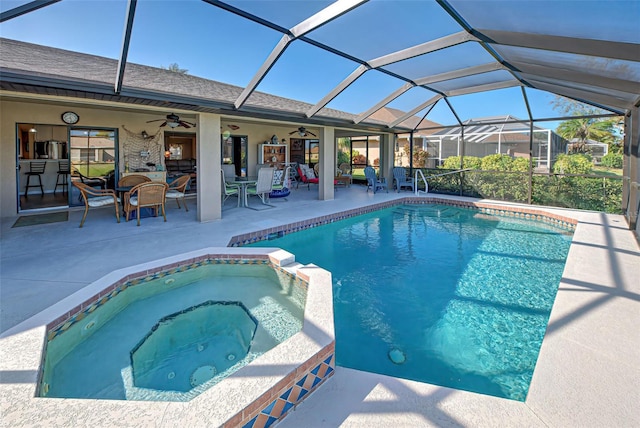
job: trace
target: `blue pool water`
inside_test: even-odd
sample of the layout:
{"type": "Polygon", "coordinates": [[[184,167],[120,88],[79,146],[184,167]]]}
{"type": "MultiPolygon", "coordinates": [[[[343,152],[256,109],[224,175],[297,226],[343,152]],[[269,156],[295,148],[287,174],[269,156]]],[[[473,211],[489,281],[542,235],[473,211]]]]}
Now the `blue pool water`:
{"type": "Polygon", "coordinates": [[[342,366],[517,400],[525,400],[571,241],[571,233],[542,223],[487,215],[472,210],[436,205],[405,205],[394,207],[254,244],[258,246],[281,247],[295,254],[299,262],[316,264],[331,271],[333,276],[334,314],[336,329],[336,363],[342,366]]]}

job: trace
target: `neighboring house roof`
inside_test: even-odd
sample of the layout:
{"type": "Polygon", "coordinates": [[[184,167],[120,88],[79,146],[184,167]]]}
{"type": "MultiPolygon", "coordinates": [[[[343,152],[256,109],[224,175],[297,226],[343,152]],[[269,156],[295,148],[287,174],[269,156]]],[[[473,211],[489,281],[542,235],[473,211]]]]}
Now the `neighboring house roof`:
{"type": "MultiPolygon", "coordinates": [[[[587,139],[587,140],[583,142],[588,145],[604,145],[608,146],[608,144],[606,143],[600,142],[595,140],[587,139]]],[[[582,142],[582,140],[578,138],[574,138],[569,141],[571,143],[575,143],[582,142]]]]}
{"type": "MultiPolygon", "coordinates": [[[[113,83],[117,71],[118,61],[113,59],[18,41],[0,37],[0,89],[26,91],[26,86],[12,83],[12,73],[31,76],[34,84],[42,81],[42,94],[81,97],[89,97],[91,92],[103,92],[102,100],[127,102],[149,105],[148,97],[156,98],[158,107],[168,110],[175,108],[207,112],[220,112],[220,109],[233,110],[233,103],[243,91],[242,87],[158,68],[128,62],[123,79],[124,84],[121,95],[113,95],[113,83]],[[47,89],[57,81],[64,81],[66,88],[71,81],[79,91],[47,89]],[[174,95],[184,98],[184,104],[169,103],[162,97],[162,93],[174,95]]],[[[313,119],[307,119],[305,113],[313,106],[307,103],[256,91],[251,94],[243,109],[247,113],[271,112],[277,115],[284,114],[313,122],[313,119]]],[[[323,108],[318,112],[319,119],[351,124],[356,115],[333,109],[323,108]]],[[[375,119],[367,119],[363,126],[374,125],[381,129],[385,124],[375,119]]]]}
{"type": "MultiPolygon", "coordinates": [[[[466,140],[473,142],[482,142],[486,143],[498,141],[498,135],[501,133],[509,133],[508,141],[501,139],[504,142],[528,142],[529,138],[528,133],[530,128],[528,123],[524,123],[514,116],[508,115],[503,116],[496,116],[465,120],[464,136],[469,136],[466,140]]],[[[449,128],[433,133],[433,137],[447,137],[456,138],[462,133],[461,126],[449,128]]],[[[533,130],[547,130],[534,125],[533,130]]]]}

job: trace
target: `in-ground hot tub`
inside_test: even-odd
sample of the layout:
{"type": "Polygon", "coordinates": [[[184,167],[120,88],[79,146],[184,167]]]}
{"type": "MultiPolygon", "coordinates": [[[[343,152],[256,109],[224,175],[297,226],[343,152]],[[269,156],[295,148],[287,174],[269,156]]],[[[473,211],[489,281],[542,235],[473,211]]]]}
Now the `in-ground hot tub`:
{"type": "MultiPolygon", "coordinates": [[[[282,250],[215,249],[208,249],[114,272],[5,333],[0,340],[3,356],[0,366],[3,371],[32,371],[38,376],[33,381],[12,385],[11,402],[15,401],[16,413],[8,409],[4,414],[6,422],[24,420],[25,415],[33,411],[41,421],[51,420],[56,424],[93,423],[100,424],[106,412],[117,411],[129,424],[148,423],[153,420],[169,424],[171,419],[184,424],[191,420],[200,424],[238,426],[271,423],[281,418],[334,372],[334,340],[330,273],[316,267],[296,264],[292,255],[282,250]],[[296,312],[292,309],[272,304],[273,296],[264,295],[239,300],[205,299],[201,289],[167,300],[180,310],[167,311],[150,325],[130,319],[121,337],[135,336],[133,346],[127,345],[127,364],[119,364],[126,399],[154,401],[129,402],[103,399],[55,400],[57,379],[46,371],[64,358],[64,346],[50,354],[43,352],[42,342],[45,337],[51,351],[53,343],[77,345],[74,335],[96,337],[101,327],[128,307],[121,302],[128,301],[132,307],[150,304],[157,293],[144,289],[144,284],[171,289],[188,289],[189,285],[181,284],[188,271],[197,272],[203,269],[247,269],[243,274],[221,275],[231,288],[240,287],[242,275],[251,277],[251,272],[269,270],[281,285],[279,293],[303,302],[306,291],[306,304],[297,331],[287,327],[286,316],[272,316],[274,312],[296,312]],[[191,357],[200,355],[203,361],[182,370],[171,368],[172,347],[191,357]],[[153,364],[167,368],[151,374],[165,378],[158,384],[143,384],[153,364]],[[160,394],[153,386],[166,385],[173,379],[180,380],[182,388],[168,388],[160,394]],[[222,352],[206,353],[224,342],[222,352]],[[229,323],[216,321],[221,314],[229,317],[229,323]],[[67,406],[72,403],[74,411],[69,413],[67,406]],[[137,338],[133,331],[145,332],[137,338]],[[275,344],[269,351],[267,341],[275,344]],[[144,381],[136,386],[136,379],[144,381]]],[[[90,360],[98,372],[105,355],[99,351],[90,360]]],[[[72,363],[67,370],[81,367],[72,363]]],[[[77,382],[90,379],[80,376],[77,382]]]]}

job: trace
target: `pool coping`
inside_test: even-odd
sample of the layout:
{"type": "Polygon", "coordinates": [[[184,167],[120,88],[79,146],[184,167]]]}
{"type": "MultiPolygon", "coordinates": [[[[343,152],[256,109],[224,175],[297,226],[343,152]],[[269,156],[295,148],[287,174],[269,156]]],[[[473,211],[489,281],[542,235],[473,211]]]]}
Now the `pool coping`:
{"type": "Polygon", "coordinates": [[[578,219],[546,211],[542,208],[531,208],[520,205],[512,205],[465,200],[445,199],[438,197],[414,197],[401,198],[389,201],[372,204],[349,210],[312,218],[302,221],[290,223],[234,236],[229,241],[228,247],[239,247],[264,240],[268,240],[292,233],[327,224],[391,207],[405,204],[416,205],[423,205],[436,204],[476,210],[482,213],[496,216],[518,218],[546,223],[572,231],[577,227],[578,219]]]}
{"type": "Polygon", "coordinates": [[[0,337],[0,370],[5,381],[13,375],[21,375],[22,381],[3,385],[2,414],[7,425],[29,422],[57,426],[126,424],[179,425],[237,426],[251,425],[260,426],[281,419],[335,372],[335,336],[334,332],[331,273],[314,265],[297,264],[293,255],[283,250],[270,248],[220,248],[210,247],[113,271],[57,303],[3,333],[0,337]],[[98,299],[107,298],[115,292],[122,283],[144,275],[149,275],[187,264],[197,263],[208,259],[268,260],[273,266],[308,283],[303,327],[301,331],[188,402],[166,402],[56,398],[36,397],[44,354],[44,346],[49,328],[62,325],[98,299]]]}

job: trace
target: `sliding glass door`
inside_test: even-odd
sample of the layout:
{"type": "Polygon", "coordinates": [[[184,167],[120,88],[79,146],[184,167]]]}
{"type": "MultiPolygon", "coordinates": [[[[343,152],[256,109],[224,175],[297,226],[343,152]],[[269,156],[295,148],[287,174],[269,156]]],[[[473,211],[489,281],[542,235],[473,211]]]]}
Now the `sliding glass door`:
{"type": "MultiPolygon", "coordinates": [[[[72,180],[80,181],[97,188],[114,188],[118,167],[117,144],[118,136],[117,129],[87,128],[71,128],[70,133],[70,155],[72,180]]],[[[82,205],[79,193],[74,187],[71,197],[71,205],[82,205]]]]}

